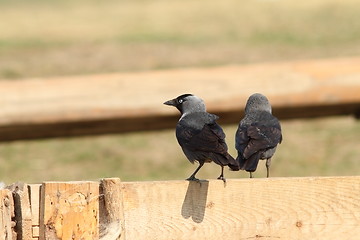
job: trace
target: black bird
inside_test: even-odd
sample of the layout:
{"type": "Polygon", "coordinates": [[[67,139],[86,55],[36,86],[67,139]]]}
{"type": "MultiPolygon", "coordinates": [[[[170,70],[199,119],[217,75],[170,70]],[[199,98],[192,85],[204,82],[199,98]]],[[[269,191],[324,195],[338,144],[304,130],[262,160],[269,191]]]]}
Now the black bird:
{"type": "Polygon", "coordinates": [[[221,175],[217,178],[226,182],[223,171],[225,166],[229,166],[231,170],[237,171],[240,169],[237,161],[227,152],[228,148],[225,142],[225,134],[220,126],[215,122],[219,117],[213,114],[206,112],[206,108],[203,100],[196,96],[191,94],[185,94],[173,99],[165,102],[164,104],[176,107],[181,113],[181,117],[176,126],[176,135],[178,142],[187,158],[191,163],[198,162],[199,166],[187,180],[198,180],[195,176],[205,162],[210,162],[212,161],[221,166],[221,175]]]}
{"type": "Polygon", "coordinates": [[[241,169],[250,172],[250,178],[252,178],[252,172],[256,171],[258,163],[260,159],[266,159],[267,177],[269,177],[270,166],[271,164],[271,159],[276,150],[277,145],[282,142],[282,136],[280,123],[277,118],[272,115],[272,109],[268,100],[263,94],[255,93],[249,97],[245,109],[245,117],[240,122],[235,136],[236,148],[238,152],[237,160],[239,163],[241,169]]]}

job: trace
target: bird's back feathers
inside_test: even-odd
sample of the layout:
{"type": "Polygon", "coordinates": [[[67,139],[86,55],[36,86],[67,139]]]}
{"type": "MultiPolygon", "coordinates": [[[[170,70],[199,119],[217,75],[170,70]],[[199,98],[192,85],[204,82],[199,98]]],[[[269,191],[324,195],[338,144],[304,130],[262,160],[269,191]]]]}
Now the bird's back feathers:
{"type": "Polygon", "coordinates": [[[216,122],[217,116],[206,112],[197,112],[188,114],[179,121],[176,128],[176,134],[178,141],[189,161],[194,162],[195,160],[208,162],[209,161],[213,161],[222,166],[230,165],[228,166],[234,170],[239,170],[238,163],[234,158],[229,155],[227,145],[225,141],[225,134],[221,127],[216,122]]]}
{"type": "Polygon", "coordinates": [[[236,148],[238,152],[237,160],[239,161],[240,167],[241,169],[252,172],[256,170],[259,159],[264,159],[271,158],[275,151],[277,144],[281,143],[282,139],[281,128],[280,124],[277,118],[273,116],[270,112],[264,111],[255,111],[250,114],[245,116],[240,122],[238,130],[237,130],[235,139],[236,141],[236,148]]]}

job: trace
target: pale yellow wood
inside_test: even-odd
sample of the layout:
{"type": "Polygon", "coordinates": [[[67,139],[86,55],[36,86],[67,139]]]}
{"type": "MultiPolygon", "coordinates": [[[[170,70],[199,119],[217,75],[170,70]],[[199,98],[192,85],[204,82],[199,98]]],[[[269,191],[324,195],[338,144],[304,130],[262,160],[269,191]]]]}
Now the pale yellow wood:
{"type": "Polygon", "coordinates": [[[203,98],[207,105],[208,111],[220,115],[220,121],[228,123],[237,123],[241,118],[247,98],[254,92],[260,92],[267,95],[273,106],[275,115],[281,119],[288,118],[311,117],[352,114],[359,114],[360,98],[360,57],[349,58],[325,59],[242,65],[235,65],[206,68],[193,68],[130,73],[121,73],[66,77],[57,77],[46,79],[33,79],[18,81],[0,81],[0,141],[46,137],[67,136],[159,129],[173,127],[178,115],[178,110],[162,105],[164,101],[184,93],[193,93],[203,98]]]}
{"type": "Polygon", "coordinates": [[[97,239],[99,236],[99,182],[44,182],[42,185],[41,195],[43,200],[40,211],[40,239],[97,239]]]}
{"type": "Polygon", "coordinates": [[[39,226],[33,226],[32,229],[32,234],[33,238],[32,236],[33,240],[35,237],[35,239],[39,239],[40,233],[39,226]]]}
{"type": "Polygon", "coordinates": [[[225,186],[222,181],[216,180],[197,182],[178,181],[162,182],[122,182],[123,190],[126,240],[148,239],[165,240],[173,239],[196,240],[201,239],[214,240],[225,239],[229,240],[248,239],[275,239],[308,240],[315,239],[338,240],[358,240],[360,235],[360,177],[312,177],[308,178],[284,178],[228,180],[225,186]]]}
{"type": "Polygon", "coordinates": [[[29,183],[28,188],[29,193],[31,210],[32,224],[32,237],[35,238],[39,238],[39,229],[40,221],[39,223],[40,217],[40,192],[41,184],[30,184],[29,183]]]}
{"type": "Polygon", "coordinates": [[[16,223],[12,222],[12,217],[14,217],[14,204],[12,194],[10,190],[6,189],[1,189],[0,192],[0,239],[3,240],[15,240],[16,238],[16,233],[14,232],[14,228],[15,224],[16,223]]]}
{"type": "Polygon", "coordinates": [[[36,226],[37,225],[38,227],[39,223],[40,205],[39,207],[40,199],[40,192],[41,184],[29,184],[28,187],[30,198],[31,209],[32,219],[32,224],[36,226]]]}
{"type": "Polygon", "coordinates": [[[101,179],[100,184],[100,196],[101,194],[100,203],[100,238],[103,240],[114,240],[118,239],[121,240],[125,239],[124,228],[123,202],[121,190],[121,180],[118,178],[107,178],[105,179],[101,179]]]}

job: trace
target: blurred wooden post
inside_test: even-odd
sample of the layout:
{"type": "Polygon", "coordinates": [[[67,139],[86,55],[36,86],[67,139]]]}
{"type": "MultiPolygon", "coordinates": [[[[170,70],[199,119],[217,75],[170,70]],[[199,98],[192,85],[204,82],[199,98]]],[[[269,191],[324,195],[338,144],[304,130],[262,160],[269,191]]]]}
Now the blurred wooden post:
{"type": "Polygon", "coordinates": [[[99,239],[99,182],[44,182],[42,185],[41,195],[42,203],[40,210],[40,239],[99,239]]]}
{"type": "Polygon", "coordinates": [[[121,188],[121,182],[119,178],[109,178],[100,180],[100,193],[101,197],[100,206],[100,238],[103,240],[107,240],[125,239],[124,223],[123,208],[123,202],[121,188]]]}
{"type": "Polygon", "coordinates": [[[0,192],[0,239],[3,240],[16,240],[16,234],[14,231],[15,223],[11,221],[14,216],[14,205],[12,193],[10,190],[6,189],[1,189],[0,192]]]}
{"type": "Polygon", "coordinates": [[[274,115],[280,119],[307,118],[340,115],[349,115],[360,116],[360,57],[352,58],[322,59],[286,62],[223,66],[207,68],[192,68],[130,73],[124,73],[83,76],[70,76],[47,79],[31,79],[19,81],[0,81],[0,88],[0,141],[90,135],[173,128],[179,117],[178,110],[162,105],[164,101],[189,91],[202,97],[206,103],[208,111],[220,116],[219,122],[237,124],[244,112],[244,107],[248,97],[255,92],[260,92],[266,95],[272,104],[274,115]],[[182,82],[174,87],[174,82],[182,82]]]}

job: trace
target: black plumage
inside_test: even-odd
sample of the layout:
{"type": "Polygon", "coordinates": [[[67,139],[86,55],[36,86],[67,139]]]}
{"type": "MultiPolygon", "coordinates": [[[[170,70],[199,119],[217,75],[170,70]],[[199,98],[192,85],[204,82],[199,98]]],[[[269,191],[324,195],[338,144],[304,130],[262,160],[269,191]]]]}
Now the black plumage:
{"type": "Polygon", "coordinates": [[[252,177],[252,172],[256,171],[258,163],[260,159],[266,160],[267,176],[269,178],[270,171],[271,159],[275,152],[277,146],[282,140],[281,125],[277,118],[272,115],[271,105],[266,97],[261,94],[257,93],[250,96],[247,102],[245,110],[245,116],[240,122],[235,136],[236,148],[238,152],[238,156],[237,159],[241,169],[250,172],[250,177],[252,177]]]}
{"type": "Polygon", "coordinates": [[[191,94],[185,94],[166,102],[163,104],[174,106],[180,111],[182,115],[176,127],[176,135],[178,142],[187,158],[193,164],[196,160],[199,164],[199,166],[187,180],[197,180],[195,176],[205,162],[212,162],[212,161],[221,166],[221,175],[217,178],[225,181],[223,170],[224,166],[229,166],[231,170],[239,170],[239,163],[227,152],[228,148],[225,139],[225,134],[220,126],[216,122],[218,116],[206,112],[205,105],[201,99],[191,94]]]}

